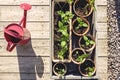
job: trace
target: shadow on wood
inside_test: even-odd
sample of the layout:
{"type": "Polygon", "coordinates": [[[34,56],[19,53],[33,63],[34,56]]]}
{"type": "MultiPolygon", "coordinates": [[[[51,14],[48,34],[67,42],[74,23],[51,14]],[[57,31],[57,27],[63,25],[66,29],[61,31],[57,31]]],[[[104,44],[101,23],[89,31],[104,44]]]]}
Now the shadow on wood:
{"type": "Polygon", "coordinates": [[[17,49],[18,61],[20,76],[20,80],[29,80],[27,79],[32,80],[37,80],[37,76],[41,78],[43,74],[44,70],[44,64],[42,59],[41,56],[36,56],[36,55],[32,47],[31,41],[30,40],[27,44],[23,45],[18,45],[16,49],[17,49]],[[26,54],[30,55],[29,54],[33,56],[26,56],[26,54]],[[22,54],[22,56],[19,55],[22,54]]]}

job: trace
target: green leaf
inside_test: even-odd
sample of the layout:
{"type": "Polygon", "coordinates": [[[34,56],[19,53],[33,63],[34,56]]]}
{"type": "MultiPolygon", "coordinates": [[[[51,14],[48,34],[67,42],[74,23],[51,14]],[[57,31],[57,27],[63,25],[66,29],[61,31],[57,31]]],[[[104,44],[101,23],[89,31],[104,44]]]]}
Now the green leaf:
{"type": "Polygon", "coordinates": [[[64,12],[60,10],[61,11],[57,11],[58,15],[60,15],[64,14],[64,12]]]}
{"type": "Polygon", "coordinates": [[[64,36],[68,37],[69,35],[67,31],[62,30],[60,31],[64,36]]]}
{"type": "Polygon", "coordinates": [[[75,60],[81,62],[90,55],[88,54],[82,54],[81,56],[77,56],[79,57],[75,60]]]}
{"type": "Polygon", "coordinates": [[[66,11],[65,13],[66,15],[70,15],[72,13],[70,11],[66,11]]]}
{"type": "Polygon", "coordinates": [[[60,20],[58,23],[59,28],[63,27],[63,24],[60,20]]]}
{"type": "Polygon", "coordinates": [[[78,26],[74,28],[76,29],[74,30],[78,30],[80,27],[81,26],[78,26]]]}
{"type": "Polygon", "coordinates": [[[83,54],[82,53],[81,58],[86,58],[90,55],[88,54],[83,54]]]}
{"type": "Polygon", "coordinates": [[[85,69],[87,72],[89,77],[93,76],[92,75],[93,70],[94,72],[94,67],[88,67],[85,69]]]}
{"type": "Polygon", "coordinates": [[[90,44],[95,44],[95,42],[91,40],[90,39],[90,44]]]}
{"type": "Polygon", "coordinates": [[[82,60],[84,59],[79,56],[76,60],[76,61],[80,62],[84,61],[82,60]]]}
{"type": "Polygon", "coordinates": [[[70,18],[71,20],[74,16],[74,14],[71,13],[70,18]]]}
{"type": "Polygon", "coordinates": [[[67,0],[69,4],[72,4],[73,2],[73,0],[67,0]]]}
{"type": "Polygon", "coordinates": [[[83,27],[87,27],[89,26],[85,23],[83,23],[83,27]]]}
{"type": "Polygon", "coordinates": [[[77,19],[78,23],[82,22],[82,19],[77,17],[77,19]]]}
{"type": "Polygon", "coordinates": [[[83,38],[85,41],[88,41],[88,37],[84,35],[83,38]]]}
{"type": "Polygon", "coordinates": [[[93,68],[89,67],[89,72],[93,72],[94,70],[94,66],[93,68]]]}
{"type": "Polygon", "coordinates": [[[65,14],[63,14],[62,13],[61,18],[64,18],[65,16],[65,14]]]}
{"type": "Polygon", "coordinates": [[[77,52],[76,50],[76,54],[79,54],[78,50],[77,52]]]}
{"type": "Polygon", "coordinates": [[[93,6],[95,12],[97,10],[95,6],[93,6]]]}
{"type": "Polygon", "coordinates": [[[92,75],[92,73],[90,71],[88,74],[88,77],[91,77],[92,75]]]}
{"type": "Polygon", "coordinates": [[[67,41],[62,41],[61,43],[61,47],[65,47],[67,43],[65,42],[67,41]]]}
{"type": "Polygon", "coordinates": [[[95,1],[96,0],[90,0],[90,5],[93,5],[95,1]]]}
{"type": "Polygon", "coordinates": [[[58,50],[58,58],[62,59],[63,60],[64,59],[64,55],[62,54],[65,54],[61,51],[59,52],[58,50]]]}
{"type": "Polygon", "coordinates": [[[85,43],[87,47],[90,43],[89,42],[85,42],[85,43]]]}

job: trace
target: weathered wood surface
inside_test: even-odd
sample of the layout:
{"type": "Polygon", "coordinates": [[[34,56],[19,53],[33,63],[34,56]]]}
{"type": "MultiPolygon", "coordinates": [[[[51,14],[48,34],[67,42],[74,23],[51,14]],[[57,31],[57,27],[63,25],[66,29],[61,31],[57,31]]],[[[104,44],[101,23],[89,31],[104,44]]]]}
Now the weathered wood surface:
{"type": "Polygon", "coordinates": [[[19,5],[22,3],[28,3],[32,5],[49,5],[50,4],[50,0],[3,0],[5,1],[1,0],[0,1],[0,5],[16,5],[14,6],[19,5]]]}
{"type": "Polygon", "coordinates": [[[50,63],[49,59],[50,61],[49,57],[45,57],[37,56],[39,57],[35,56],[37,57],[0,57],[0,62],[1,60],[0,65],[0,73],[20,73],[18,72],[23,73],[30,74],[34,73],[38,72],[36,73],[41,73],[41,74],[45,73],[49,73],[50,71],[50,63]]]}
{"type": "Polygon", "coordinates": [[[100,80],[107,80],[107,52],[108,48],[107,39],[107,27],[108,29],[107,20],[107,0],[96,0],[95,2],[97,10],[96,13],[96,17],[95,21],[96,19],[95,23],[96,21],[97,36],[97,40],[96,53],[98,57],[97,62],[97,75],[99,79],[100,80]]]}
{"type": "Polygon", "coordinates": [[[107,32],[107,27],[108,29],[107,23],[96,23],[96,27],[98,32],[107,32]]]}
{"type": "Polygon", "coordinates": [[[7,57],[12,56],[50,56],[50,41],[49,40],[45,40],[33,39],[31,40],[31,44],[30,42],[27,44],[21,47],[22,46],[18,46],[16,50],[16,47],[11,53],[7,51],[6,50],[7,42],[5,40],[1,39],[0,40],[0,56],[9,56],[7,57]],[[19,54],[17,54],[17,50],[19,50],[19,54]],[[36,54],[32,54],[33,50],[35,53],[36,54]]]}
{"type": "Polygon", "coordinates": [[[97,32],[98,39],[105,39],[103,40],[107,39],[107,32],[97,32]]]}
{"type": "Polygon", "coordinates": [[[96,12],[96,16],[97,22],[107,22],[107,6],[97,6],[96,9],[97,9],[96,12]]]}
{"type": "MultiPolygon", "coordinates": [[[[29,30],[31,34],[31,38],[50,38],[50,30],[49,32],[50,29],[49,22],[28,22],[26,26],[28,30],[29,30]]],[[[3,38],[4,36],[3,31],[5,27],[9,24],[11,24],[11,22],[5,22],[0,22],[0,38],[3,38]]],[[[18,22],[12,22],[13,23],[20,23],[18,22]]]]}
{"type": "Polygon", "coordinates": [[[107,80],[107,57],[98,57],[98,58],[97,62],[98,60],[97,64],[98,68],[97,69],[97,73],[100,80],[107,80]]]}
{"type": "Polygon", "coordinates": [[[107,5],[107,0],[94,0],[96,1],[95,4],[98,5],[107,5]]]}
{"type": "Polygon", "coordinates": [[[19,73],[1,73],[0,76],[0,80],[53,80],[51,79],[50,78],[50,74],[49,73],[43,74],[24,74],[20,75],[19,73]],[[41,78],[41,76],[42,76],[42,77],[41,78]]]}
{"type": "MultiPolygon", "coordinates": [[[[23,10],[18,6],[0,6],[0,21],[20,21],[23,15],[23,10]]],[[[32,6],[32,8],[29,12],[28,10],[28,19],[27,17],[28,20],[26,21],[49,21],[50,7],[48,6],[32,6]]]]}
{"type": "Polygon", "coordinates": [[[107,40],[105,39],[101,39],[103,40],[98,40],[97,45],[97,50],[96,48],[97,53],[96,51],[97,56],[106,56],[107,58],[107,51],[108,47],[107,44],[107,40]]]}

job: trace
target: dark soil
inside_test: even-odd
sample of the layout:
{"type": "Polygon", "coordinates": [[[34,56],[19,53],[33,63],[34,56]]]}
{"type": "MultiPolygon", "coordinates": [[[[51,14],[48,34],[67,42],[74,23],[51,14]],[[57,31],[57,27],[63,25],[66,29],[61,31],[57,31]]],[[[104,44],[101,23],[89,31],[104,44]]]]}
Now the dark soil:
{"type": "Polygon", "coordinates": [[[55,66],[55,69],[54,69],[57,74],[59,71],[58,69],[64,69],[65,70],[65,66],[63,64],[59,63],[55,66]],[[57,68],[59,68],[57,69],[57,68]]]}
{"type": "Polygon", "coordinates": [[[92,67],[90,68],[95,67],[94,63],[89,60],[86,60],[83,64],[82,62],[80,69],[83,74],[88,74],[88,71],[84,70],[89,67],[92,67]]]}

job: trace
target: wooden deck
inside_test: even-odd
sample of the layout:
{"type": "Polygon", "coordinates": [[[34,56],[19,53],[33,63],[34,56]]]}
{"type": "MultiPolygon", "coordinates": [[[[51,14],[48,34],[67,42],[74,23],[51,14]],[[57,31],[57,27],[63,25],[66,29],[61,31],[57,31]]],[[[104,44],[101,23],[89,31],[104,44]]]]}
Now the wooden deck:
{"type": "MultiPolygon", "coordinates": [[[[50,32],[51,27],[50,24],[50,4],[51,0],[0,0],[0,80],[51,80],[50,75],[50,32]],[[23,11],[19,6],[19,5],[24,2],[26,2],[31,4],[32,5],[32,9],[28,12],[27,30],[28,28],[31,33],[31,41],[27,44],[21,47],[22,46],[19,46],[10,53],[6,51],[6,46],[7,44],[3,37],[3,29],[9,24],[13,22],[14,22],[18,23],[21,19],[23,15],[23,11]]],[[[107,0],[96,0],[96,9],[97,7],[95,23],[97,30],[97,53],[96,53],[98,57],[97,62],[98,67],[97,70],[98,78],[99,76],[100,80],[107,80],[107,0]]]]}

